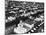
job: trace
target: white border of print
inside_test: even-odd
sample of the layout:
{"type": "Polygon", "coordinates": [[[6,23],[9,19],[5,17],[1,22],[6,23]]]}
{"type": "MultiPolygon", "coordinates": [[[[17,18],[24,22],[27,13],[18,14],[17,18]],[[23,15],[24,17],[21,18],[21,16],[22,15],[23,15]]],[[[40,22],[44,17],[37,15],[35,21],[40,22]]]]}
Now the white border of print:
{"type": "MultiPolygon", "coordinates": [[[[0,0],[0,35],[5,35],[5,0],[0,0]]],[[[45,10],[44,12],[44,18],[45,18],[45,21],[46,21],[46,16],[45,15],[46,15],[46,12],[45,12],[46,10],[45,9],[46,9],[45,5],[46,5],[46,1],[45,0],[18,0],[18,1],[32,1],[33,2],[35,1],[35,2],[44,2],[45,4],[44,4],[44,8],[45,8],[44,10],[45,10]]],[[[45,30],[44,33],[35,33],[30,35],[45,35],[46,34],[46,24],[45,24],[45,30]]],[[[29,34],[25,34],[25,35],[29,35],[29,34]]],[[[13,0],[16,1],[16,0],[13,0]]],[[[46,23],[46,22],[45,22],[46,23]]],[[[23,34],[22,34],[23,35],[23,34]]]]}

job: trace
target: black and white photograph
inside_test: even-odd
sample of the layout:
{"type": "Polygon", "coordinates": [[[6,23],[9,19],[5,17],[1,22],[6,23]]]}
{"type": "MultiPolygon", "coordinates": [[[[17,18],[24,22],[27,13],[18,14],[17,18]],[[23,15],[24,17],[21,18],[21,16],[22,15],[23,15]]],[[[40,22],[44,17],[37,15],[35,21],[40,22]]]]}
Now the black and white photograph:
{"type": "Polygon", "coordinates": [[[33,33],[31,34],[36,33],[44,33],[44,2],[37,2],[25,1],[19,1],[15,0],[17,1],[13,0],[5,0],[5,35],[16,34],[29,34],[33,33]]]}

